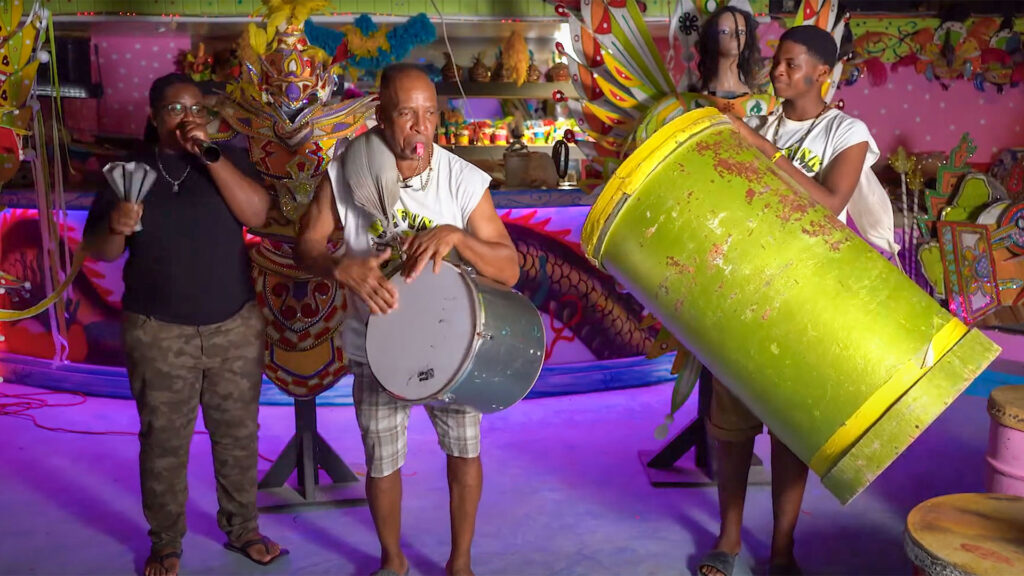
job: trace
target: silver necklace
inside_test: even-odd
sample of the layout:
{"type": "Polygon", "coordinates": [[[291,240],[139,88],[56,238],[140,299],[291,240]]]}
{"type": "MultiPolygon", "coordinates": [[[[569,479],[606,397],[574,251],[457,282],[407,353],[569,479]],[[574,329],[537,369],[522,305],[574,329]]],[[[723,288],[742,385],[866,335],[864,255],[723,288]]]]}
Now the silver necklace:
{"type": "MultiPolygon", "coordinates": [[[[820,119],[829,108],[828,104],[826,103],[822,110],[814,117],[813,121],[794,147],[792,147],[794,157],[797,155],[811,133],[820,119]]],[[[772,144],[779,148],[778,141],[779,132],[783,121],[785,117],[784,111],[779,113],[781,114],[779,120],[775,127],[772,138],[772,144]]],[[[790,161],[794,158],[790,157],[790,161]]]]}
{"type": "Polygon", "coordinates": [[[159,156],[159,148],[155,148],[155,153],[158,166],[159,169],[164,178],[168,180],[172,185],[172,193],[178,193],[179,189],[179,184],[186,178],[190,171],[191,166],[187,164],[184,174],[177,180],[171,178],[167,173],[161,163],[159,156]]]}
{"type": "MultiPolygon", "coordinates": [[[[421,171],[424,157],[419,155],[416,170],[420,179],[420,190],[425,190],[428,185],[429,185],[432,173],[432,146],[430,152],[428,155],[426,155],[428,166],[425,171],[421,171]],[[426,178],[424,181],[424,172],[426,174],[426,178]]],[[[417,176],[415,175],[405,179],[401,179],[402,188],[411,188],[410,182],[417,176]]]]}

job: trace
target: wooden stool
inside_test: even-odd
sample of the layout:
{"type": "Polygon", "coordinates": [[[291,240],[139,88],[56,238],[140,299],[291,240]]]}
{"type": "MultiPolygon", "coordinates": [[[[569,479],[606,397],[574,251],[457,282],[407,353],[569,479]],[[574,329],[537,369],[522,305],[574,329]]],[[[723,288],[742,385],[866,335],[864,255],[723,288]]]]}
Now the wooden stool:
{"type": "Polygon", "coordinates": [[[986,490],[990,492],[1008,494],[1024,497],[1024,385],[1010,385],[997,388],[991,392],[988,403],[988,408],[991,419],[986,472],[986,490]]]}
{"type": "Polygon", "coordinates": [[[907,517],[905,548],[915,567],[914,576],[1003,576],[1024,574],[1024,498],[1001,494],[955,494],[934,498],[916,506],[907,517]]]}

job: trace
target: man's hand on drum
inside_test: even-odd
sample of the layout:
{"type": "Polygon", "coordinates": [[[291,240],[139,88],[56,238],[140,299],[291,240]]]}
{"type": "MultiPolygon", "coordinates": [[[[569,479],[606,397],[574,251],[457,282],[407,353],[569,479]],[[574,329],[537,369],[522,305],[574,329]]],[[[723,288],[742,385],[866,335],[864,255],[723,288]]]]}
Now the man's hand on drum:
{"type": "Polygon", "coordinates": [[[748,125],[741,119],[728,114],[728,118],[738,130],[745,141],[755,147],[767,156],[771,157],[775,153],[776,149],[774,145],[748,125]]]}
{"type": "Polygon", "coordinates": [[[414,280],[429,262],[433,260],[433,270],[435,274],[439,273],[441,268],[443,259],[454,249],[465,232],[459,228],[449,225],[442,225],[435,228],[415,234],[404,239],[403,250],[405,257],[402,273],[408,283],[414,280]]]}
{"type": "Polygon", "coordinates": [[[334,270],[334,276],[337,281],[355,294],[365,302],[372,314],[385,314],[397,308],[398,302],[398,292],[381,271],[381,266],[391,257],[391,249],[389,248],[376,255],[364,258],[343,256],[334,270]]]}

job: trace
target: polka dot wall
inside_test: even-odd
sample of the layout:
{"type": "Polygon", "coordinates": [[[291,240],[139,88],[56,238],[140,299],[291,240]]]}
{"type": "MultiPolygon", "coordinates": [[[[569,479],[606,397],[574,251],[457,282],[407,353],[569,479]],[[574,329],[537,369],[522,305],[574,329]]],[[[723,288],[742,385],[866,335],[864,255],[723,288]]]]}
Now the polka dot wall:
{"type": "Polygon", "coordinates": [[[971,82],[961,80],[950,83],[948,91],[909,68],[889,73],[888,82],[882,86],[872,88],[864,78],[856,84],[839,90],[836,97],[844,101],[846,112],[865,121],[884,156],[902,146],[911,151],[947,151],[955,146],[964,132],[970,133],[978,147],[972,162],[987,163],[998,150],[1014,147],[1024,147],[1024,86],[1007,89],[999,95],[992,86],[985,86],[985,92],[978,91],[971,82]]]}
{"type": "MultiPolygon", "coordinates": [[[[1024,86],[1009,89],[999,95],[988,85],[985,92],[978,91],[971,82],[961,80],[952,82],[948,91],[908,68],[889,73],[886,85],[873,87],[864,79],[839,91],[836,97],[845,101],[845,111],[867,122],[884,155],[902,145],[912,151],[945,151],[954,146],[964,131],[970,132],[979,147],[974,162],[989,162],[995,150],[1024,146],[1024,86]]],[[[187,34],[162,34],[158,37],[98,35],[92,39],[99,49],[99,59],[93,64],[101,69],[105,96],[99,101],[65,101],[67,122],[70,129],[78,133],[140,137],[146,122],[148,89],[153,79],[174,70],[174,59],[180,50],[190,49],[191,39],[187,34]]],[[[764,51],[769,54],[778,32],[771,24],[764,27],[764,51]]]]}
{"type": "MultiPolygon", "coordinates": [[[[835,98],[844,101],[846,112],[864,121],[868,126],[882,153],[878,167],[901,145],[911,152],[948,151],[957,143],[964,132],[969,132],[976,142],[977,151],[971,162],[989,163],[996,151],[1013,147],[1024,147],[1024,85],[1007,89],[999,95],[994,86],[986,85],[984,92],[978,91],[970,80],[954,80],[945,91],[938,82],[930,82],[911,68],[905,68],[894,72],[889,70],[886,84],[876,87],[863,78],[852,86],[841,87],[835,98]]],[[[763,55],[768,58],[775,50],[779,37],[784,29],[778,21],[772,21],[759,26],[758,33],[763,55]]],[[[660,39],[656,42],[664,52],[668,49],[668,42],[660,39]]]]}
{"type": "Polygon", "coordinates": [[[93,44],[98,48],[99,58],[93,61],[95,78],[98,66],[104,89],[103,98],[97,101],[66,101],[66,120],[71,131],[105,135],[141,137],[144,130],[148,112],[148,90],[153,80],[161,76],[175,71],[174,61],[179,51],[191,49],[191,38],[186,34],[162,34],[154,37],[132,36],[93,36],[93,44]]]}

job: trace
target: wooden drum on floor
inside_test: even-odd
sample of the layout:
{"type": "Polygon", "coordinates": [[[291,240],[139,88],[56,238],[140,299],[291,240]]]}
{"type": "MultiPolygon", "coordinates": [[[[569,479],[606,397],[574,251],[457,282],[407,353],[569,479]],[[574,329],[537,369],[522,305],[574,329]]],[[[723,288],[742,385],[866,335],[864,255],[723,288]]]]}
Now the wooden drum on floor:
{"type": "Polygon", "coordinates": [[[1003,576],[1024,574],[1024,498],[1000,494],[954,494],[934,498],[916,506],[908,516],[906,527],[905,548],[914,566],[914,576],[1003,576]]]}
{"type": "Polygon", "coordinates": [[[986,489],[990,492],[1014,495],[1024,497],[1024,384],[998,387],[991,392],[988,403],[988,409],[991,419],[988,449],[986,456],[986,489]]]}

